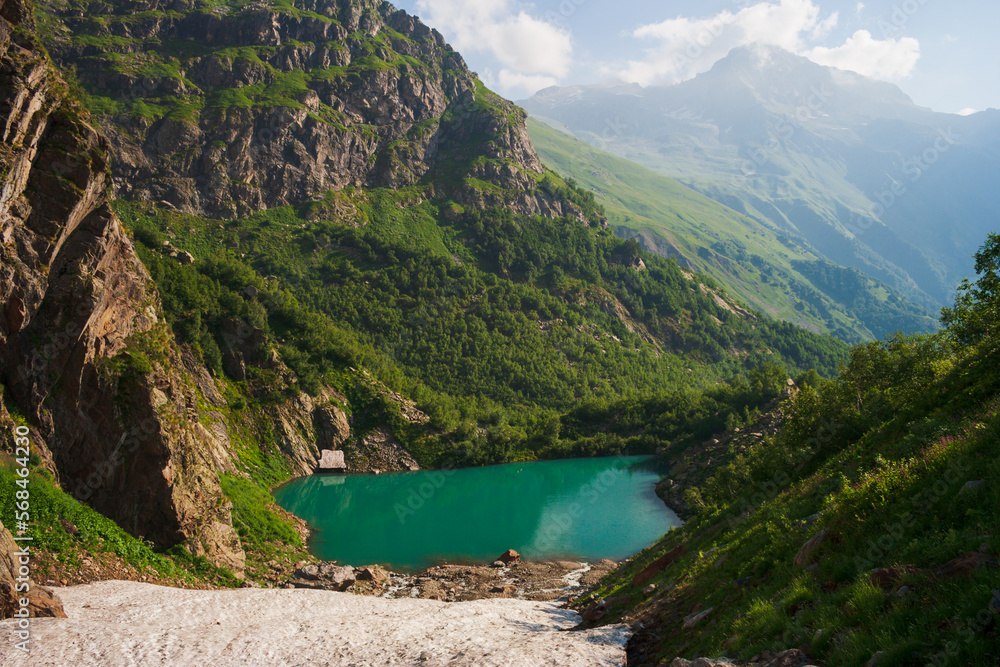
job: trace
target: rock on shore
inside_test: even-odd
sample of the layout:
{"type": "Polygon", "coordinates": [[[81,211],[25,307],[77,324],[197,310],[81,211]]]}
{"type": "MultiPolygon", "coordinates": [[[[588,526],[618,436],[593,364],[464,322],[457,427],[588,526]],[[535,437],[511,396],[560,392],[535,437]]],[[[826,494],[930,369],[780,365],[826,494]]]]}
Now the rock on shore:
{"type": "Polygon", "coordinates": [[[58,589],[69,619],[34,619],[32,653],[24,654],[4,639],[12,629],[11,621],[0,622],[0,663],[7,665],[114,666],[135,665],[203,665],[224,666],[313,664],[340,665],[507,666],[566,666],[623,665],[630,632],[625,626],[610,626],[577,632],[559,632],[577,625],[580,616],[550,603],[505,599],[481,600],[452,604],[426,600],[390,600],[325,591],[244,589],[219,591],[191,591],[130,582],[111,581],[58,589]]]}

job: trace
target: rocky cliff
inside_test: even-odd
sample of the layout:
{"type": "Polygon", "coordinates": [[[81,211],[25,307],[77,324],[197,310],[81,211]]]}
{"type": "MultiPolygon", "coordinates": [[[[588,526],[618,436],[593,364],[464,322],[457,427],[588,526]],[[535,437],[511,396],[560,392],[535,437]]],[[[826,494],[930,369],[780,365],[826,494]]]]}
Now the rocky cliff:
{"type": "Polygon", "coordinates": [[[7,0],[0,13],[0,116],[3,120],[0,167],[5,176],[0,202],[0,372],[9,399],[37,430],[35,450],[56,474],[63,487],[132,531],[165,546],[184,541],[238,572],[242,566],[242,552],[208,452],[200,444],[198,426],[190,416],[198,391],[160,317],[157,293],[107,200],[109,181],[106,142],[88,121],[87,113],[69,99],[67,87],[35,40],[30,9],[21,1],[7,0]]]}
{"type": "Polygon", "coordinates": [[[205,4],[191,0],[141,0],[133,3],[45,2],[52,26],[46,36],[55,62],[73,70],[107,131],[114,157],[112,169],[120,197],[169,203],[181,210],[224,219],[275,206],[300,203],[320,193],[352,186],[402,188],[416,185],[427,198],[451,198],[466,206],[505,205],[519,212],[581,215],[575,205],[537,190],[543,168],[526,132],[524,111],[488,91],[439,34],[408,14],[378,0],[303,0],[292,4],[275,2],[205,4]]]}

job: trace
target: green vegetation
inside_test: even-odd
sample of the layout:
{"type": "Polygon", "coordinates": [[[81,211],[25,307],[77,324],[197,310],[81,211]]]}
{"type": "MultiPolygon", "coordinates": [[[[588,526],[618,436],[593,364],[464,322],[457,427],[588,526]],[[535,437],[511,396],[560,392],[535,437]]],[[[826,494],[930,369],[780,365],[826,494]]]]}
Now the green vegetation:
{"type": "Polygon", "coordinates": [[[228,475],[221,475],[223,491],[233,504],[233,524],[240,536],[245,548],[254,551],[267,551],[268,555],[277,550],[275,544],[303,548],[302,540],[287,520],[282,520],[270,507],[274,507],[274,498],[252,482],[239,477],[228,475]]]}
{"type": "MultiPolygon", "coordinates": [[[[34,460],[27,487],[30,494],[30,534],[34,539],[31,546],[38,557],[54,557],[55,563],[34,562],[35,568],[63,571],[80,568],[85,557],[131,566],[138,574],[186,585],[208,582],[223,586],[236,586],[239,582],[231,573],[211,565],[205,558],[192,556],[182,544],[167,551],[156,551],[148,542],[130,535],[113,522],[61,490],[53,481],[47,470],[37,468],[34,460]]],[[[23,490],[13,462],[3,455],[5,460],[0,461],[0,520],[9,528],[16,526],[16,493],[23,490]]]]}
{"type": "Polygon", "coordinates": [[[900,330],[909,333],[932,332],[938,327],[924,309],[859,271],[840,267],[820,258],[810,248],[754,218],[743,215],[669,178],[630,161],[605,153],[532,117],[527,124],[533,142],[545,162],[561,173],[574,178],[605,208],[610,226],[622,237],[640,239],[644,247],[670,257],[683,256],[688,266],[717,280],[731,294],[772,316],[855,343],[880,338],[900,330]]]}
{"type": "Polygon", "coordinates": [[[651,451],[662,449],[668,457],[725,430],[749,426],[760,416],[762,410],[781,397],[787,389],[788,374],[781,368],[772,364],[765,364],[730,382],[702,391],[672,391],[653,396],[638,396],[616,400],[608,404],[584,403],[563,416],[557,425],[558,444],[563,448],[566,456],[584,456],[607,451],[651,451]]]}
{"type": "MultiPolygon", "coordinates": [[[[248,362],[247,378],[230,377],[250,404],[276,402],[300,390],[315,394],[324,385],[334,387],[354,403],[370,405],[370,383],[356,369],[365,369],[391,389],[413,398],[432,419],[431,431],[399,427],[397,434],[425,466],[456,460],[484,463],[562,454],[578,445],[545,436],[550,421],[586,402],[595,411],[614,411],[622,397],[642,401],[698,389],[778,359],[790,369],[816,368],[829,376],[842,358],[842,346],[786,324],[760,319],[745,320],[712,298],[713,283],[683,273],[673,262],[641,252],[636,245],[569,219],[552,220],[518,216],[496,209],[446,216],[417,192],[373,190],[331,194],[326,201],[352,207],[355,215],[344,221],[315,220],[328,204],[275,209],[226,224],[119,201],[118,212],[134,231],[141,257],[160,288],[166,314],[180,341],[189,344],[218,376],[225,375],[225,356],[238,350],[248,362]],[[295,382],[284,387],[262,363],[273,348],[295,373],[295,382]],[[168,236],[200,260],[184,266],[162,252],[168,236]],[[231,340],[238,329],[249,332],[241,343],[231,340]],[[645,270],[632,268],[641,257],[645,270]]],[[[651,452],[656,446],[653,436],[643,439],[605,439],[603,446],[579,445],[592,453],[610,453],[632,447],[651,452]]],[[[542,185],[596,210],[592,196],[550,175],[542,185]]],[[[378,420],[398,420],[398,407],[374,405],[378,420]]],[[[446,203],[440,207],[454,213],[459,207],[446,203]]]]}
{"type": "MultiPolygon", "coordinates": [[[[186,15],[174,10],[129,13],[127,8],[83,0],[66,5],[54,2],[39,2],[36,12],[41,30],[54,50],[70,52],[74,70],[65,74],[89,83],[96,78],[103,82],[100,88],[87,84],[76,95],[97,117],[138,117],[156,120],[161,118],[196,123],[203,108],[217,113],[236,108],[305,108],[301,100],[310,90],[321,92],[336,87],[361,85],[376,72],[393,69],[405,73],[418,73],[432,65],[403,53],[412,50],[411,39],[387,27],[374,36],[363,30],[320,46],[356,54],[347,66],[288,69],[285,64],[289,49],[307,44],[287,39],[281,47],[260,45],[212,47],[191,39],[160,39],[155,29],[142,29],[166,19],[183,19],[186,15]],[[216,70],[250,68],[258,72],[252,85],[230,87],[224,84],[199,86],[184,75],[210,60],[216,70]],[[108,95],[106,81],[119,81],[130,89],[126,95],[108,95]],[[57,26],[68,17],[73,36],[67,40],[57,26]],[[126,24],[130,28],[127,34],[152,34],[146,39],[118,35],[126,24]],[[76,12],[83,12],[87,17],[81,20],[76,12]]],[[[269,2],[272,11],[308,21],[337,24],[335,19],[296,7],[288,0],[269,2]]],[[[229,1],[223,2],[198,2],[197,12],[242,12],[250,2],[229,1]]],[[[322,102],[312,118],[338,126],[344,115],[322,102]]]]}
{"type": "Polygon", "coordinates": [[[977,257],[980,281],[965,285],[955,308],[945,311],[946,330],[934,335],[898,336],[856,347],[838,379],[804,388],[795,400],[789,421],[779,435],[745,451],[732,451],[707,482],[686,492],[696,516],[607,580],[599,595],[615,598],[612,616],[647,599],[630,579],[666,551],[683,544],[688,552],[651,580],[666,591],[657,606],[662,634],[651,639],[656,654],[662,657],[729,654],[749,657],[762,651],[807,646],[811,657],[836,665],[864,665],[880,650],[879,666],[990,664],[997,654],[996,611],[989,606],[998,582],[995,556],[1000,550],[1000,399],[997,271],[1000,261],[1000,238],[993,234],[977,257]],[[696,630],[682,630],[681,621],[697,607],[714,611],[696,630]],[[793,564],[801,546],[823,530],[827,537],[803,563],[793,564]]]}

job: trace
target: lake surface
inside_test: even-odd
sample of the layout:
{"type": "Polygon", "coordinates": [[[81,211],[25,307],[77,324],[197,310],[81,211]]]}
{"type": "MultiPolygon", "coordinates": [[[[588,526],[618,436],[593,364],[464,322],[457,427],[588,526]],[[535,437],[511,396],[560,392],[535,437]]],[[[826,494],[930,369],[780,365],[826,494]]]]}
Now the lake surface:
{"type": "Polygon", "coordinates": [[[667,471],[652,457],[619,457],[535,462],[448,471],[425,471],[377,475],[315,476],[293,480],[273,493],[281,507],[307,521],[315,529],[309,547],[317,557],[358,566],[377,563],[400,569],[418,569],[442,562],[490,562],[511,547],[527,559],[624,559],[650,545],[682,522],[655,496],[654,485],[667,471]]]}

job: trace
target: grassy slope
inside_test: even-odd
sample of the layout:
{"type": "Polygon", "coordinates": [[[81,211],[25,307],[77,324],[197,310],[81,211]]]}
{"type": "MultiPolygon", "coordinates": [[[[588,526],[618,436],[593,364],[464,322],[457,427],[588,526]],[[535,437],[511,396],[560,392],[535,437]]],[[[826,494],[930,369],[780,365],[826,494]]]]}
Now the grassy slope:
{"type": "Polygon", "coordinates": [[[835,271],[849,273],[856,288],[849,294],[837,293],[830,285],[813,278],[816,267],[834,268],[797,240],[734,211],[673,180],[627,160],[607,154],[532,117],[528,122],[532,140],[545,162],[593,191],[607,212],[609,223],[621,235],[642,237],[646,248],[660,248],[660,252],[683,255],[695,269],[718,280],[730,293],[769,314],[816,331],[831,333],[853,342],[884,336],[900,328],[907,332],[932,331],[936,324],[913,304],[898,299],[876,281],[838,267],[835,271]],[[807,276],[801,269],[814,269],[807,276]]]}
{"type": "Polygon", "coordinates": [[[987,346],[959,351],[944,337],[894,339],[857,348],[841,378],[798,395],[790,421],[779,435],[745,452],[735,452],[701,488],[687,491],[690,503],[701,508],[687,525],[636,557],[605,582],[600,596],[613,598],[611,619],[637,611],[653,629],[644,636],[658,657],[734,654],[746,658],[763,651],[805,646],[812,657],[832,665],[864,665],[875,653],[884,652],[877,665],[987,665],[999,654],[995,592],[1000,586],[995,556],[1000,552],[1000,386],[995,374],[1000,352],[987,346]],[[658,557],[682,544],[688,553],[651,580],[658,588],[651,596],[631,585],[632,577],[658,557]],[[829,533],[805,568],[792,564],[801,547],[823,529],[829,533]],[[993,561],[966,573],[945,573],[938,568],[962,556],[993,561]],[[682,629],[684,617],[710,608],[714,611],[694,629],[682,629]],[[984,481],[981,490],[962,490],[972,481],[984,481]],[[901,567],[894,576],[873,569],[901,567]],[[818,513],[820,518],[805,525],[801,521],[818,513]]]}

